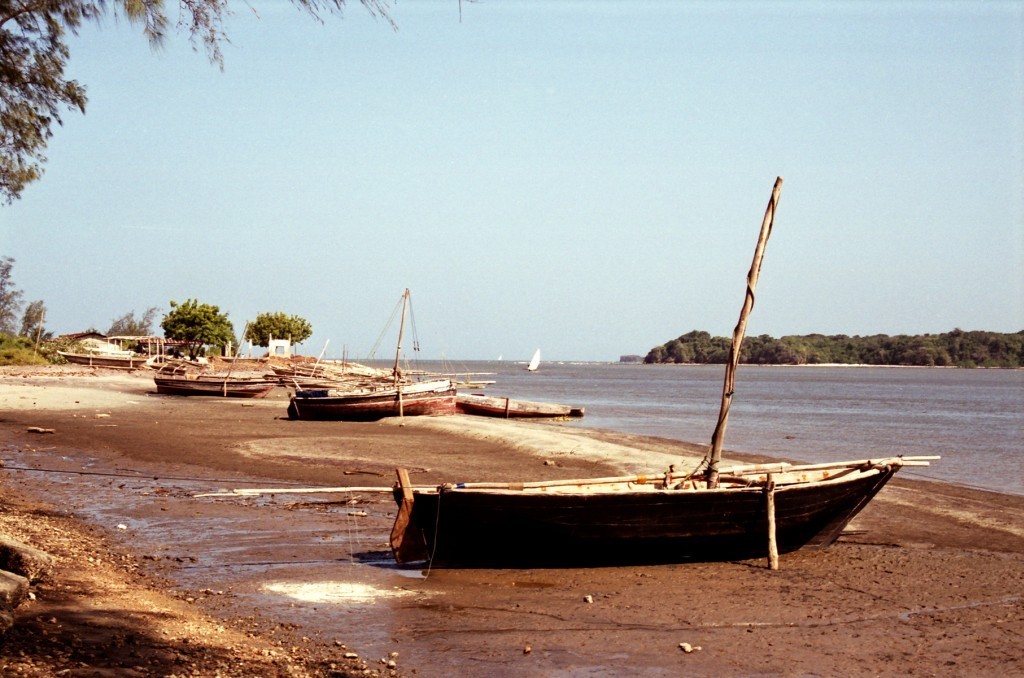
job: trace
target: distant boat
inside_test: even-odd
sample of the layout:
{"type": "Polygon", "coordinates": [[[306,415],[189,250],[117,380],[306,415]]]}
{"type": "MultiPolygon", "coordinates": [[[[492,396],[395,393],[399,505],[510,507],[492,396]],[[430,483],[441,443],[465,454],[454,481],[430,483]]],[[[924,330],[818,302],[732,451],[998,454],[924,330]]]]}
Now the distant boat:
{"type": "Polygon", "coordinates": [[[137,369],[145,367],[149,356],[136,354],[131,352],[113,353],[77,353],[58,351],[58,354],[73,364],[122,369],[137,369]]]}
{"type": "Polygon", "coordinates": [[[526,369],[529,371],[535,371],[538,369],[540,362],[540,349],[538,348],[535,352],[528,365],[526,369]]]}
{"type": "Polygon", "coordinates": [[[399,366],[405,321],[410,301],[410,294],[407,288],[401,299],[402,309],[397,346],[391,384],[361,389],[299,389],[291,399],[287,411],[290,419],[309,420],[371,421],[394,416],[399,417],[421,415],[449,415],[455,413],[456,391],[449,379],[415,382],[410,382],[404,378],[399,366]]]}
{"type": "Polygon", "coordinates": [[[171,374],[156,372],[154,378],[157,392],[164,395],[233,397],[242,398],[262,398],[269,394],[278,384],[277,380],[226,375],[206,374],[171,374]]]}
{"type": "Polygon", "coordinates": [[[456,402],[457,412],[465,414],[503,418],[559,418],[580,417],[584,416],[584,408],[576,408],[560,404],[511,399],[504,397],[487,396],[480,394],[461,394],[457,396],[456,402]]]}
{"type": "Polygon", "coordinates": [[[455,413],[456,403],[456,391],[448,379],[418,382],[383,388],[352,391],[336,389],[311,389],[297,390],[288,407],[289,419],[308,420],[373,421],[388,417],[401,416],[450,415],[455,413]]]}

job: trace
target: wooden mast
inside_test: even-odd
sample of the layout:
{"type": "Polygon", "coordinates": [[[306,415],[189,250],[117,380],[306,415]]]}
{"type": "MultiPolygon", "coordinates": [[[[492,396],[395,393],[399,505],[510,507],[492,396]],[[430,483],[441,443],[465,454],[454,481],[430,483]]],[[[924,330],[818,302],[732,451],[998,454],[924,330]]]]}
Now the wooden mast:
{"type": "Polygon", "coordinates": [[[402,313],[400,323],[396,355],[393,371],[394,383],[397,390],[399,413],[400,418],[404,416],[402,394],[400,382],[400,360],[404,327],[409,299],[410,289],[406,288],[403,295],[403,302],[402,313]]]}
{"type": "Polygon", "coordinates": [[[754,293],[758,279],[765,248],[772,229],[783,181],[782,177],[777,177],[763,220],[751,267],[748,273],[745,297],[738,321],[733,334],[725,375],[720,413],[712,438],[711,447],[708,453],[707,486],[713,488],[718,486],[718,468],[728,416],[735,387],[735,372],[739,361],[741,344],[746,330],[747,319],[754,305],[754,293]]]}

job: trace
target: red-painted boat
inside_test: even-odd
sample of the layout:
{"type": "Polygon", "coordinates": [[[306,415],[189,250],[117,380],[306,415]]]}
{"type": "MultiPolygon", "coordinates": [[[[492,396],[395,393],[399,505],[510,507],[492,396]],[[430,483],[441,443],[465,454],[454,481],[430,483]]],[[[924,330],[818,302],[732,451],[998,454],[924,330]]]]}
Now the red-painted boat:
{"type": "Polygon", "coordinates": [[[456,391],[448,379],[426,382],[419,382],[383,388],[352,391],[333,389],[313,389],[297,390],[288,407],[289,419],[314,420],[370,421],[395,416],[433,416],[454,414],[456,410],[456,391]]]}

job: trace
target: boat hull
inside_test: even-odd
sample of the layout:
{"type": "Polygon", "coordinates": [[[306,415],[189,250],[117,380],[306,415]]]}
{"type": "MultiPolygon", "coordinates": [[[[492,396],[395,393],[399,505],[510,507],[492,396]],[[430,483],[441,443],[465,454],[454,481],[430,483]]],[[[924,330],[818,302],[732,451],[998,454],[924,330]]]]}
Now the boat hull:
{"type": "Polygon", "coordinates": [[[557,404],[471,394],[458,394],[457,399],[457,412],[465,414],[503,418],[540,418],[583,417],[584,409],[557,404]]]}
{"type": "Polygon", "coordinates": [[[146,367],[149,356],[124,356],[93,354],[80,354],[58,351],[58,353],[70,363],[74,364],[119,369],[140,369],[146,367]]]}
{"type": "Polygon", "coordinates": [[[453,415],[456,410],[456,391],[449,385],[442,389],[416,392],[403,392],[400,397],[398,392],[392,389],[379,392],[342,395],[328,395],[333,391],[325,390],[298,391],[289,404],[288,415],[290,419],[312,420],[373,421],[389,417],[402,416],[430,416],[453,415]]]}
{"type": "Polygon", "coordinates": [[[188,396],[230,397],[241,398],[262,398],[266,396],[278,385],[274,381],[251,381],[226,379],[193,379],[182,377],[163,377],[154,375],[154,379],[157,392],[165,395],[188,396]]]}
{"type": "MultiPolygon", "coordinates": [[[[545,493],[443,489],[438,492],[415,491],[410,520],[412,535],[421,540],[433,567],[548,567],[740,559],[765,556],[768,548],[766,492],[760,487],[707,490],[572,493],[568,492],[545,493]]],[[[797,484],[776,488],[774,497],[778,552],[827,547],[899,468],[887,466],[849,479],[797,484]]]]}

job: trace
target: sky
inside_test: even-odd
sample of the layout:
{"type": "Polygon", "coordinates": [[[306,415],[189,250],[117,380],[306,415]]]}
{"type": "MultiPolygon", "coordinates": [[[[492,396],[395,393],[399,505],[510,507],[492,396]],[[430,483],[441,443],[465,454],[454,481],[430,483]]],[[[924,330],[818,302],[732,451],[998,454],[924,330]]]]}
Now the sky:
{"type": "Polygon", "coordinates": [[[68,112],[50,143],[44,177],[12,205],[0,205],[0,255],[14,257],[13,280],[28,301],[44,300],[48,329],[58,334],[109,327],[114,318],[194,298],[226,311],[237,332],[261,311],[300,315],[315,328],[302,352],[355,359],[393,355],[397,325],[385,330],[404,289],[410,288],[418,358],[526,360],[539,347],[546,360],[610,360],[647,351],[693,329],[729,337],[737,321],[760,225],[776,176],[785,177],[774,230],[766,251],[748,335],[941,333],[954,330],[1024,331],[1024,2],[746,2],[435,0],[393,3],[390,15],[398,30],[351,2],[343,15],[317,23],[282,0],[233,3],[222,71],[178,33],[155,52],[135,27],[110,19],[71,40],[70,75],[88,88],[87,113],[68,112]]]}

